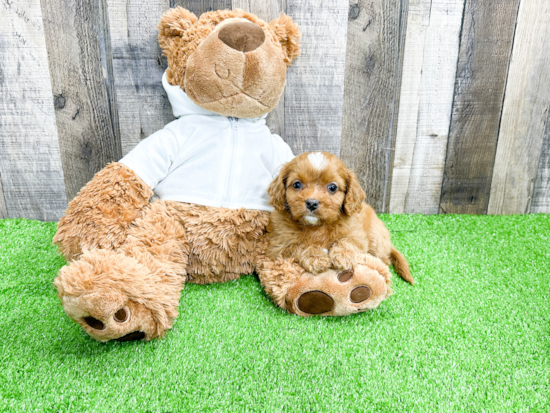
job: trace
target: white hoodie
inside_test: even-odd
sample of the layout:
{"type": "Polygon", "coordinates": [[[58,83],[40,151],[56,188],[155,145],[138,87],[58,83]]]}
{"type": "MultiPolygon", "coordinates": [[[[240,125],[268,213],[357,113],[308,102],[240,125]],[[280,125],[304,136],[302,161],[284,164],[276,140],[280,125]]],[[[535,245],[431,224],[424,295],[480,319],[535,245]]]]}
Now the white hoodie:
{"type": "Polygon", "coordinates": [[[199,107],[177,86],[168,84],[165,72],[162,82],[170,101],[174,115],[177,119],[142,141],[120,161],[131,169],[146,183],[152,187],[156,195],[161,199],[193,203],[213,207],[242,208],[270,211],[274,210],[268,202],[267,189],[282,164],[289,161],[294,157],[290,148],[279,135],[271,134],[265,123],[266,114],[260,118],[245,118],[239,119],[225,117],[199,107]]]}

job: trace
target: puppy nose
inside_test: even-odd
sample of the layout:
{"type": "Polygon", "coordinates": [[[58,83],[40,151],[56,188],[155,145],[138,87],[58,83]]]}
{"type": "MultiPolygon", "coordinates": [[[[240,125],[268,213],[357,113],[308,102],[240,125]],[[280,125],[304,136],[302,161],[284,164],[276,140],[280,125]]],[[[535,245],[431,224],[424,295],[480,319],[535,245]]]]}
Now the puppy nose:
{"type": "Polygon", "coordinates": [[[236,50],[246,53],[254,50],[264,43],[265,38],[265,34],[260,26],[251,22],[236,22],[234,23],[229,23],[219,31],[218,38],[227,45],[236,50]]]}
{"type": "Polygon", "coordinates": [[[319,201],[312,199],[307,199],[305,202],[307,209],[310,209],[308,210],[313,211],[317,209],[319,205],[319,201]]]}

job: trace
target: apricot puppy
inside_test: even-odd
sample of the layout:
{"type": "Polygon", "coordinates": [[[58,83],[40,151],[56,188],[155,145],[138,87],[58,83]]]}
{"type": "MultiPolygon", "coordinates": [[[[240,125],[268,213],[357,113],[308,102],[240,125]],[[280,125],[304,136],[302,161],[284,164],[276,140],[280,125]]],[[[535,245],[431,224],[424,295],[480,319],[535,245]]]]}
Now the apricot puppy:
{"type": "Polygon", "coordinates": [[[368,253],[379,258],[387,265],[393,264],[398,274],[409,283],[414,284],[406,259],[391,243],[389,232],[372,208],[364,202],[366,195],[353,172],[348,169],[336,156],[326,152],[303,153],[282,167],[277,178],[269,185],[270,202],[274,207],[267,230],[269,244],[266,255],[274,261],[277,257],[292,258],[307,271],[316,274],[323,272],[330,268],[346,270],[353,268],[356,253],[368,253]]]}

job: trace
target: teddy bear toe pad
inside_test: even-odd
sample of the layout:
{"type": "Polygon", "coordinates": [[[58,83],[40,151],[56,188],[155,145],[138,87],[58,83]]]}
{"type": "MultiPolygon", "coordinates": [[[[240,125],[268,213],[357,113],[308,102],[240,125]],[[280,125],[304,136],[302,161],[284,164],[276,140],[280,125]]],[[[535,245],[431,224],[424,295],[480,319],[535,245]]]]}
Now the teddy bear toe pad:
{"type": "Polygon", "coordinates": [[[386,278],[376,270],[366,265],[358,265],[352,270],[342,271],[330,270],[318,275],[304,273],[288,291],[288,298],[296,314],[304,316],[318,315],[329,316],[341,316],[376,308],[391,292],[391,288],[388,286],[386,278]]]}
{"type": "Polygon", "coordinates": [[[325,313],[331,311],[334,307],[334,300],[327,294],[321,291],[308,291],[300,296],[296,301],[296,304],[299,310],[307,314],[315,315],[325,313]]]}

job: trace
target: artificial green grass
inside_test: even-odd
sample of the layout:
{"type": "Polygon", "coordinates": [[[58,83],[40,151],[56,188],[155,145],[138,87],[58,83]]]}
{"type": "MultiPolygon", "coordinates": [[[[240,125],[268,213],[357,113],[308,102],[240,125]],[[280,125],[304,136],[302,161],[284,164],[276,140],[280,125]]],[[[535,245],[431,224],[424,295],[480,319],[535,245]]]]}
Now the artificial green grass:
{"type": "Polygon", "coordinates": [[[0,410],[11,411],[315,411],[449,411],[550,411],[550,322],[549,301],[550,279],[550,215],[506,216],[458,216],[384,215],[383,219],[392,232],[395,245],[408,257],[417,284],[413,288],[394,275],[395,294],[374,311],[341,318],[302,318],[284,313],[271,304],[254,276],[245,276],[236,282],[207,286],[187,285],[181,298],[181,315],[165,339],[151,342],[99,343],[90,338],[65,315],[51,283],[64,262],[51,244],[56,224],[18,219],[0,221],[0,410]]]}

